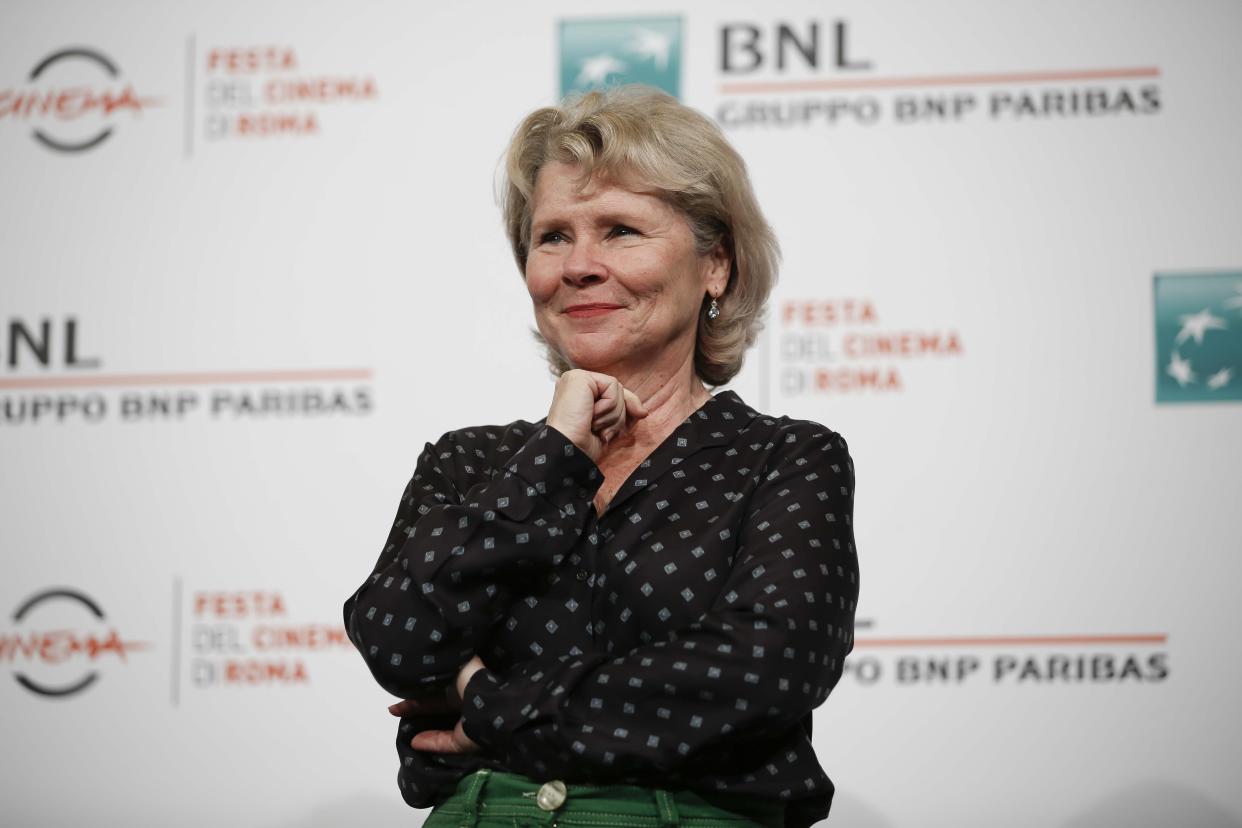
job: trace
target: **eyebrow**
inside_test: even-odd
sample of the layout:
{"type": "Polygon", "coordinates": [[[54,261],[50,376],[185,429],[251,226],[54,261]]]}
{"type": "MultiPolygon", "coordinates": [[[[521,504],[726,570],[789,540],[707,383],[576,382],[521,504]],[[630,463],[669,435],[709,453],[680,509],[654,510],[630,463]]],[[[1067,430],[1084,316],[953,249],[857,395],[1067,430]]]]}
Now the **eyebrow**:
{"type": "MultiPolygon", "coordinates": [[[[597,216],[594,221],[595,226],[620,224],[635,225],[643,223],[647,220],[635,213],[621,210],[611,210],[597,216]]],[[[563,216],[553,215],[536,221],[533,216],[531,225],[532,235],[564,227],[569,223],[563,216]]]]}

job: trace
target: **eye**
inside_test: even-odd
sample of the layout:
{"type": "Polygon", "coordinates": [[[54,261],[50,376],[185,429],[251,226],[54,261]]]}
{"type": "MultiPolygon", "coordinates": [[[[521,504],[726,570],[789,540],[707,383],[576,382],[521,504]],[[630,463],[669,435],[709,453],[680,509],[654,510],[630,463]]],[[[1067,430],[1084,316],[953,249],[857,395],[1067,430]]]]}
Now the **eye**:
{"type": "Polygon", "coordinates": [[[618,224],[613,229],[613,234],[618,236],[623,235],[639,235],[639,232],[628,226],[618,224]]]}
{"type": "Polygon", "coordinates": [[[543,234],[540,238],[540,244],[550,243],[560,241],[564,238],[559,231],[550,231],[543,234]]]}

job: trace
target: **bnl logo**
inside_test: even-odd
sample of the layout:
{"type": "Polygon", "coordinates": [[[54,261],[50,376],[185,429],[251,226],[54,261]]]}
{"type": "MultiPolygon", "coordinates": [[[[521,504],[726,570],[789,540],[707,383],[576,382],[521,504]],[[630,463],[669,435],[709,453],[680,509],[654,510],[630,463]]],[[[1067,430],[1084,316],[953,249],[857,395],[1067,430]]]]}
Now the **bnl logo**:
{"type": "Polygon", "coordinates": [[[1156,274],[1154,279],[1155,339],[1156,349],[1156,402],[1242,401],[1242,270],[1233,272],[1156,274]]]}
{"type": "Polygon", "coordinates": [[[651,17],[643,18],[565,20],[560,22],[560,95],[627,83],[640,83],[659,88],[676,97],[680,97],[681,43],[681,19],[677,17],[651,17]]]}

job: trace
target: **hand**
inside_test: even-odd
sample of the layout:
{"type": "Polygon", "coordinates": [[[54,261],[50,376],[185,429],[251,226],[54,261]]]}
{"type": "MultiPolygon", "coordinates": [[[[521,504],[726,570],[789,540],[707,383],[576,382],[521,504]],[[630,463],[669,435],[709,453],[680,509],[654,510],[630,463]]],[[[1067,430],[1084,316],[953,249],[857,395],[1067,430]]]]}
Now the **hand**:
{"type": "MultiPolygon", "coordinates": [[[[486,666],[476,654],[460,670],[453,684],[445,688],[444,694],[425,698],[406,699],[389,706],[388,710],[395,717],[415,713],[442,713],[460,710],[466,685],[476,671],[486,666]]],[[[463,721],[459,719],[453,730],[430,730],[418,732],[410,743],[414,749],[440,753],[468,753],[480,750],[480,746],[464,734],[463,721]]]]}
{"type": "Polygon", "coordinates": [[[566,436],[593,461],[597,461],[608,443],[628,429],[634,421],[647,416],[648,411],[636,394],[622,386],[619,380],[606,374],[579,369],[572,369],[563,373],[558,380],[546,423],[566,436]]]}

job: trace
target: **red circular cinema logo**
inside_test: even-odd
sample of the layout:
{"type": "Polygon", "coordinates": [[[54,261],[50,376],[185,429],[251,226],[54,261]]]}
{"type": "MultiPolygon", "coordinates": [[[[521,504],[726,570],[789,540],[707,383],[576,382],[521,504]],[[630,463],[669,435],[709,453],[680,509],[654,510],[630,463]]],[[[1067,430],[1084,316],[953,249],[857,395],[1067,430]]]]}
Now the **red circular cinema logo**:
{"type": "Polygon", "coordinates": [[[37,62],[30,72],[23,87],[0,88],[0,124],[6,121],[30,124],[32,138],[48,149],[65,153],[83,152],[98,147],[111,137],[122,119],[139,117],[145,109],[162,105],[158,98],[139,96],[132,84],[124,79],[117,63],[100,50],[84,47],[71,47],[52,52],[37,62]]]}
{"type": "Polygon", "coordinates": [[[96,601],[80,591],[64,588],[55,588],[36,593],[22,602],[12,614],[13,628],[0,635],[0,663],[11,665],[16,682],[31,693],[46,697],[64,697],[78,694],[93,685],[106,665],[126,662],[128,653],[150,647],[147,643],[124,640],[115,627],[107,623],[105,613],[96,601]]]}

